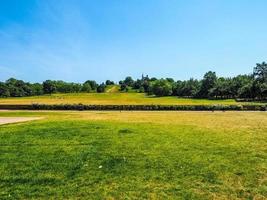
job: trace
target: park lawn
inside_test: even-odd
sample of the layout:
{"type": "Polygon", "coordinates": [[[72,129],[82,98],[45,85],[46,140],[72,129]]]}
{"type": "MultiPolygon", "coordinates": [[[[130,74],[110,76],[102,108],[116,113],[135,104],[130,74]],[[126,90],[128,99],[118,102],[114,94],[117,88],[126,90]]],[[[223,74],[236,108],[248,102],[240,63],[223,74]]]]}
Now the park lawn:
{"type": "Polygon", "coordinates": [[[92,199],[267,199],[267,112],[119,112],[65,112],[0,111],[0,117],[21,116],[42,117],[42,120],[16,124],[0,125],[0,199],[10,198],[33,199],[79,199],[83,198],[92,199]]]}
{"type": "Polygon", "coordinates": [[[143,93],[119,93],[115,91],[117,89],[114,87],[108,89],[106,93],[85,93],[57,94],[38,96],[30,97],[4,98],[0,98],[0,104],[32,104],[36,103],[43,104],[78,104],[78,103],[94,105],[149,105],[153,104],[160,105],[213,105],[217,104],[226,105],[230,105],[245,104],[236,101],[232,99],[226,100],[218,100],[198,99],[194,99],[171,97],[160,97],[148,96],[143,93]]]}

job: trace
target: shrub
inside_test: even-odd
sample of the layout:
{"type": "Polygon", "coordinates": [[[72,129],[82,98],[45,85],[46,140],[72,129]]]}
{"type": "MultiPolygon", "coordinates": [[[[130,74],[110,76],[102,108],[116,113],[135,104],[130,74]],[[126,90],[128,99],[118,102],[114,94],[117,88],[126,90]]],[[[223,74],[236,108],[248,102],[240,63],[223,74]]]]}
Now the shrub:
{"type": "Polygon", "coordinates": [[[58,104],[54,105],[40,104],[33,104],[31,105],[0,105],[0,109],[27,110],[80,110],[78,111],[87,110],[145,110],[158,111],[162,110],[179,111],[267,111],[267,105],[257,105],[253,104],[241,105],[95,105],[73,104],[58,104]]]}

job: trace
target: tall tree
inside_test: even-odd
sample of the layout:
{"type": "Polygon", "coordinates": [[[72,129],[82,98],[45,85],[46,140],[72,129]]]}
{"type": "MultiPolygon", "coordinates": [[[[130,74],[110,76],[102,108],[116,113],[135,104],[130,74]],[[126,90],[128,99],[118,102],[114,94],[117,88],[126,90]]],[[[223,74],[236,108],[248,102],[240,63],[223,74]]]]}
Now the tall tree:
{"type": "Polygon", "coordinates": [[[84,83],[86,83],[90,84],[91,88],[91,89],[95,91],[97,89],[98,85],[96,82],[97,81],[92,80],[88,80],[84,83]]]}
{"type": "Polygon", "coordinates": [[[106,85],[114,85],[115,83],[114,82],[110,80],[106,80],[106,85]]]}
{"type": "Polygon", "coordinates": [[[99,93],[101,93],[105,92],[105,89],[106,85],[104,83],[100,84],[97,88],[97,92],[99,93]]]}
{"type": "Polygon", "coordinates": [[[126,84],[128,86],[132,87],[134,83],[134,79],[133,81],[132,77],[128,76],[129,77],[126,77],[124,81],[123,80],[124,84],[126,84]]]}
{"type": "Polygon", "coordinates": [[[155,94],[157,96],[168,96],[172,94],[172,86],[170,82],[166,80],[162,79],[158,80],[156,80],[152,85],[152,90],[153,94],[155,94]]]}
{"type": "Polygon", "coordinates": [[[33,95],[42,95],[43,93],[43,88],[42,84],[38,83],[35,83],[31,85],[33,95]]]}
{"type": "Polygon", "coordinates": [[[209,91],[214,87],[217,79],[216,73],[211,71],[210,71],[205,74],[201,83],[201,87],[199,92],[199,96],[205,98],[209,97],[208,94],[209,96],[209,91]]]}
{"type": "Polygon", "coordinates": [[[254,73],[253,71],[254,78],[258,81],[262,83],[267,83],[267,63],[263,62],[260,64],[261,63],[257,63],[255,68],[254,69],[254,73]]]}
{"type": "Polygon", "coordinates": [[[0,83],[0,97],[9,97],[10,96],[10,92],[8,87],[5,83],[1,82],[0,83]]]}
{"type": "Polygon", "coordinates": [[[51,94],[56,92],[57,90],[55,81],[47,80],[43,82],[43,88],[44,94],[51,94]]]}
{"type": "Polygon", "coordinates": [[[84,83],[81,90],[83,91],[81,92],[87,92],[88,93],[92,91],[91,85],[88,83],[84,83]]]}

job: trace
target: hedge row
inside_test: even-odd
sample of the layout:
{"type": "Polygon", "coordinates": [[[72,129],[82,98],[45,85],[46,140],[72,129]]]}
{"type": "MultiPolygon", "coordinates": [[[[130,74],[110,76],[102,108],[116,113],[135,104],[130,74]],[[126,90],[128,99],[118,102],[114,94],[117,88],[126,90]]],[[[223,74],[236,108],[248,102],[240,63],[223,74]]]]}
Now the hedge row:
{"type": "Polygon", "coordinates": [[[267,111],[267,104],[263,105],[254,105],[250,104],[246,105],[94,105],[72,104],[59,104],[55,105],[39,104],[34,104],[30,105],[0,105],[0,109],[23,110],[80,110],[78,111],[87,110],[131,110],[160,111],[169,110],[176,111],[267,111]]]}

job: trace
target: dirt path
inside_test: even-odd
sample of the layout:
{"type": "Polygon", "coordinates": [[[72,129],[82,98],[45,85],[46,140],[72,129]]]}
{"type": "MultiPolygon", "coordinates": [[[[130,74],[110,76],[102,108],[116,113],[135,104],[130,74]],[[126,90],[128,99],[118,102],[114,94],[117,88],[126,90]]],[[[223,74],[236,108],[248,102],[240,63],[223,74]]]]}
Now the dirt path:
{"type": "Polygon", "coordinates": [[[36,120],[43,119],[40,117],[0,117],[0,125],[13,123],[24,122],[36,120]]]}
{"type": "Polygon", "coordinates": [[[105,92],[110,93],[118,93],[119,91],[119,86],[115,85],[110,88],[106,90],[108,91],[105,92]]]}

